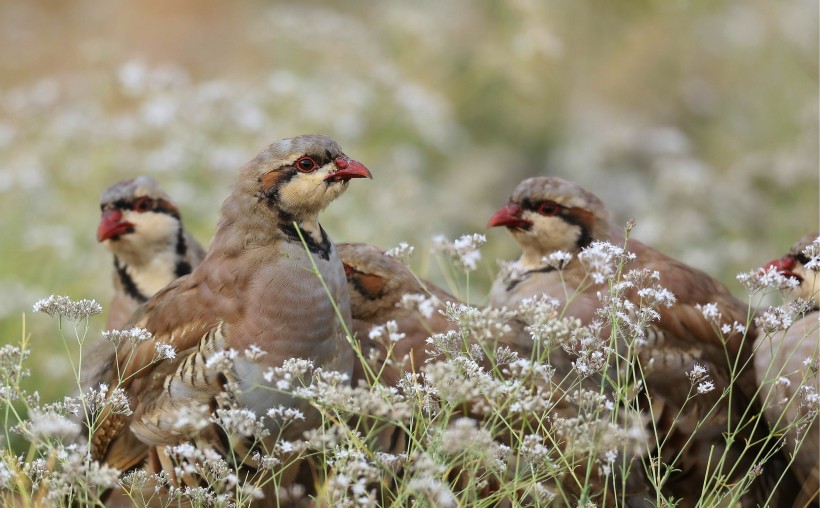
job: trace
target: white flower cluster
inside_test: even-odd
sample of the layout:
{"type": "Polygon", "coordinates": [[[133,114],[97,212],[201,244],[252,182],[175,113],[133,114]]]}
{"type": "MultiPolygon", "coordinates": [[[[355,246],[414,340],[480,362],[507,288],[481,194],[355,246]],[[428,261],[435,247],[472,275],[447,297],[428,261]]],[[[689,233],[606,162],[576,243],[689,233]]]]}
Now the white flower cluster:
{"type": "Polygon", "coordinates": [[[407,263],[409,259],[414,253],[414,247],[410,245],[407,242],[401,241],[398,246],[388,250],[384,252],[386,256],[398,259],[405,263],[407,263]]]}
{"type": "Polygon", "coordinates": [[[714,390],[715,386],[713,382],[708,379],[708,368],[702,365],[696,363],[693,367],[692,370],[687,373],[687,377],[689,378],[692,385],[698,384],[696,389],[698,394],[705,394],[714,390]]]}
{"type": "Polygon", "coordinates": [[[476,270],[481,257],[479,249],[486,243],[486,236],[479,234],[473,234],[471,235],[464,235],[451,242],[444,235],[439,235],[433,238],[433,252],[444,254],[450,257],[463,271],[468,272],[476,270]]]}
{"type": "Polygon", "coordinates": [[[781,307],[769,307],[764,313],[755,319],[755,324],[766,333],[769,334],[782,330],[786,330],[792,326],[793,318],[789,310],[781,307]]]}
{"type": "Polygon", "coordinates": [[[308,359],[296,359],[289,359],[284,362],[281,367],[271,367],[263,374],[263,378],[269,383],[273,383],[277,390],[284,391],[290,391],[297,385],[302,386],[312,374],[314,369],[314,363],[308,359]]]}
{"type": "Polygon", "coordinates": [[[122,330],[108,330],[102,332],[102,337],[117,347],[124,341],[126,342],[137,343],[146,341],[151,339],[154,336],[146,329],[138,327],[133,327],[122,330]]]}
{"type": "Polygon", "coordinates": [[[156,360],[173,359],[176,357],[176,351],[172,345],[164,343],[158,342],[154,344],[156,354],[157,354],[156,360]]]}
{"type": "Polygon", "coordinates": [[[542,257],[541,262],[548,266],[560,271],[564,269],[573,259],[573,255],[567,251],[555,251],[546,256],[542,257]]]}
{"type": "Polygon", "coordinates": [[[403,294],[401,301],[399,304],[402,308],[409,309],[416,309],[423,316],[428,319],[432,317],[437,309],[441,307],[442,301],[434,295],[417,294],[403,294]]]}
{"type": "Polygon", "coordinates": [[[564,345],[565,351],[577,357],[572,363],[573,367],[580,376],[584,378],[600,373],[608,366],[613,350],[609,346],[607,341],[601,339],[599,335],[587,332],[583,329],[579,329],[574,332],[570,341],[564,345]]]}
{"type": "Polygon", "coordinates": [[[606,281],[612,279],[616,274],[622,264],[631,261],[635,259],[635,254],[624,250],[623,248],[612,244],[608,242],[594,241],[579,253],[578,258],[586,268],[588,274],[596,284],[602,284],[606,281]]]}
{"type": "Polygon", "coordinates": [[[398,342],[406,337],[406,334],[399,332],[398,326],[395,320],[389,320],[383,325],[374,325],[369,332],[368,337],[370,340],[379,342],[386,344],[398,342]]]}
{"type": "Polygon", "coordinates": [[[800,282],[795,278],[786,276],[779,272],[777,268],[773,266],[766,268],[761,268],[746,272],[741,273],[736,276],[737,280],[748,290],[753,293],[757,292],[764,289],[771,288],[782,291],[796,288],[800,282]]]}
{"type": "Polygon", "coordinates": [[[261,440],[269,434],[269,432],[263,422],[264,418],[258,418],[255,412],[249,409],[243,408],[218,408],[212,416],[211,421],[221,427],[228,436],[247,437],[252,437],[257,440],[261,440]]]}
{"type": "Polygon", "coordinates": [[[516,311],[510,311],[504,308],[500,309],[487,307],[482,309],[472,306],[460,303],[445,302],[445,308],[442,313],[448,320],[458,325],[461,330],[468,332],[478,341],[493,341],[504,334],[509,333],[512,329],[508,322],[516,315],[516,311]]]}
{"type": "Polygon", "coordinates": [[[80,425],[76,422],[63,415],[53,412],[44,412],[37,410],[32,410],[29,415],[29,423],[21,425],[37,439],[45,440],[51,438],[59,441],[70,440],[78,436],[80,431],[80,425]]]}
{"type": "Polygon", "coordinates": [[[96,301],[87,299],[76,301],[71,300],[69,297],[52,295],[47,298],[37,301],[33,306],[33,311],[46,313],[54,317],[63,317],[75,321],[79,321],[98,314],[102,312],[102,308],[96,301]]]}
{"type": "Polygon", "coordinates": [[[804,265],[807,269],[814,271],[820,271],[820,236],[803,249],[802,253],[809,259],[804,265]]]}
{"type": "Polygon", "coordinates": [[[105,383],[101,383],[97,388],[91,388],[81,394],[82,402],[84,406],[90,415],[99,415],[104,408],[114,414],[130,415],[131,411],[127,395],[123,389],[118,387],[109,391],[109,385],[105,383]]]}

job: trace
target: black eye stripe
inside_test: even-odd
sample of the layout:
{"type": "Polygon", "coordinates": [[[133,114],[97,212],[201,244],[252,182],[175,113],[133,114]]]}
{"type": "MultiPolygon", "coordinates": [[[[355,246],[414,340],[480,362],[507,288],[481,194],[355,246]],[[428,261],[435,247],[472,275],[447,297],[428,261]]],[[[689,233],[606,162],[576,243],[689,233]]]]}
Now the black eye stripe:
{"type": "MultiPolygon", "coordinates": [[[[169,215],[179,219],[180,217],[179,211],[168,205],[168,202],[162,199],[149,199],[149,210],[155,212],[169,215]]],[[[107,204],[101,204],[101,210],[104,211],[109,208],[125,211],[131,210],[135,210],[136,202],[143,198],[129,199],[122,198],[107,204]]]]}
{"type": "Polygon", "coordinates": [[[808,256],[801,252],[800,253],[792,255],[793,258],[800,263],[804,265],[808,263],[809,263],[810,259],[808,256]]]}
{"type": "Polygon", "coordinates": [[[550,200],[545,200],[533,201],[528,198],[522,201],[521,205],[524,210],[537,212],[544,204],[551,204],[557,207],[559,213],[566,209],[563,205],[550,200]]]}

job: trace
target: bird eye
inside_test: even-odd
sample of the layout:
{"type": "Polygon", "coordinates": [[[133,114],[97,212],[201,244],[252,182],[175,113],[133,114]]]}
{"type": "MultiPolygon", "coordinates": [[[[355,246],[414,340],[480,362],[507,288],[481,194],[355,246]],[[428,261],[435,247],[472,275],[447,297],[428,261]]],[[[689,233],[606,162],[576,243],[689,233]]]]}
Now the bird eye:
{"type": "Polygon", "coordinates": [[[312,158],[306,156],[297,160],[295,164],[296,168],[301,172],[307,173],[312,171],[318,168],[318,166],[312,158]]]}
{"type": "Polygon", "coordinates": [[[552,202],[548,201],[541,204],[538,209],[538,213],[547,216],[551,216],[555,215],[559,212],[560,208],[559,204],[552,202]]]}
{"type": "Polygon", "coordinates": [[[147,197],[142,197],[135,201],[133,207],[134,210],[141,213],[146,212],[152,209],[153,205],[152,200],[147,197]]]}

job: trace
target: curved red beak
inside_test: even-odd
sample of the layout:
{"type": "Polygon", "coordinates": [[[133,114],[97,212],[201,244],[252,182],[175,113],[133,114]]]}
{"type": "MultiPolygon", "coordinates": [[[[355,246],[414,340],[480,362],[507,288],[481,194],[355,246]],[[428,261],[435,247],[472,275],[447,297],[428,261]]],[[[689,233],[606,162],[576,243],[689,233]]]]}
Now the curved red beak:
{"type": "Polygon", "coordinates": [[[108,210],[103,213],[97,232],[97,239],[99,243],[110,239],[117,239],[124,234],[132,233],[134,230],[134,225],[126,221],[121,221],[123,213],[119,210],[108,210]]]}
{"type": "Polygon", "coordinates": [[[349,158],[339,156],[334,162],[338,169],[326,177],[325,180],[334,182],[347,181],[354,178],[372,178],[372,175],[368,169],[362,164],[349,158]]]}
{"type": "Polygon", "coordinates": [[[532,222],[521,217],[523,210],[520,205],[510,202],[493,214],[487,223],[487,227],[505,226],[509,228],[526,228],[532,225],[532,222]]]}
{"type": "Polygon", "coordinates": [[[785,276],[795,278],[802,282],[803,278],[792,271],[798,261],[791,255],[787,255],[779,259],[771,261],[763,267],[764,270],[768,270],[774,268],[780,273],[785,276]]]}

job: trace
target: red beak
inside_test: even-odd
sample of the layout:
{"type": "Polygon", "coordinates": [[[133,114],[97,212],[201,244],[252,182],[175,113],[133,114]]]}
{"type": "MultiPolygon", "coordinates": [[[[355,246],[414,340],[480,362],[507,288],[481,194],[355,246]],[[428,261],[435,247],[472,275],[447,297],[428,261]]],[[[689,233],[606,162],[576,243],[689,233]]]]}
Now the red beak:
{"type": "Polygon", "coordinates": [[[791,271],[797,263],[796,259],[792,255],[787,255],[779,259],[771,261],[764,266],[763,270],[768,270],[771,268],[775,268],[778,272],[787,277],[792,277],[802,281],[802,277],[796,274],[791,271]]]}
{"type": "Polygon", "coordinates": [[[370,171],[362,164],[357,161],[344,157],[336,157],[335,164],[339,169],[326,177],[325,180],[334,182],[347,181],[354,178],[372,178],[370,171]]]}
{"type": "Polygon", "coordinates": [[[487,227],[505,226],[509,228],[526,228],[532,225],[532,222],[521,217],[523,210],[520,205],[511,202],[507,204],[492,215],[487,224],[487,227]]]}
{"type": "Polygon", "coordinates": [[[119,210],[108,210],[103,213],[102,218],[97,231],[97,239],[99,243],[109,239],[117,239],[122,235],[134,232],[134,225],[129,222],[122,222],[122,212],[119,210]]]}

